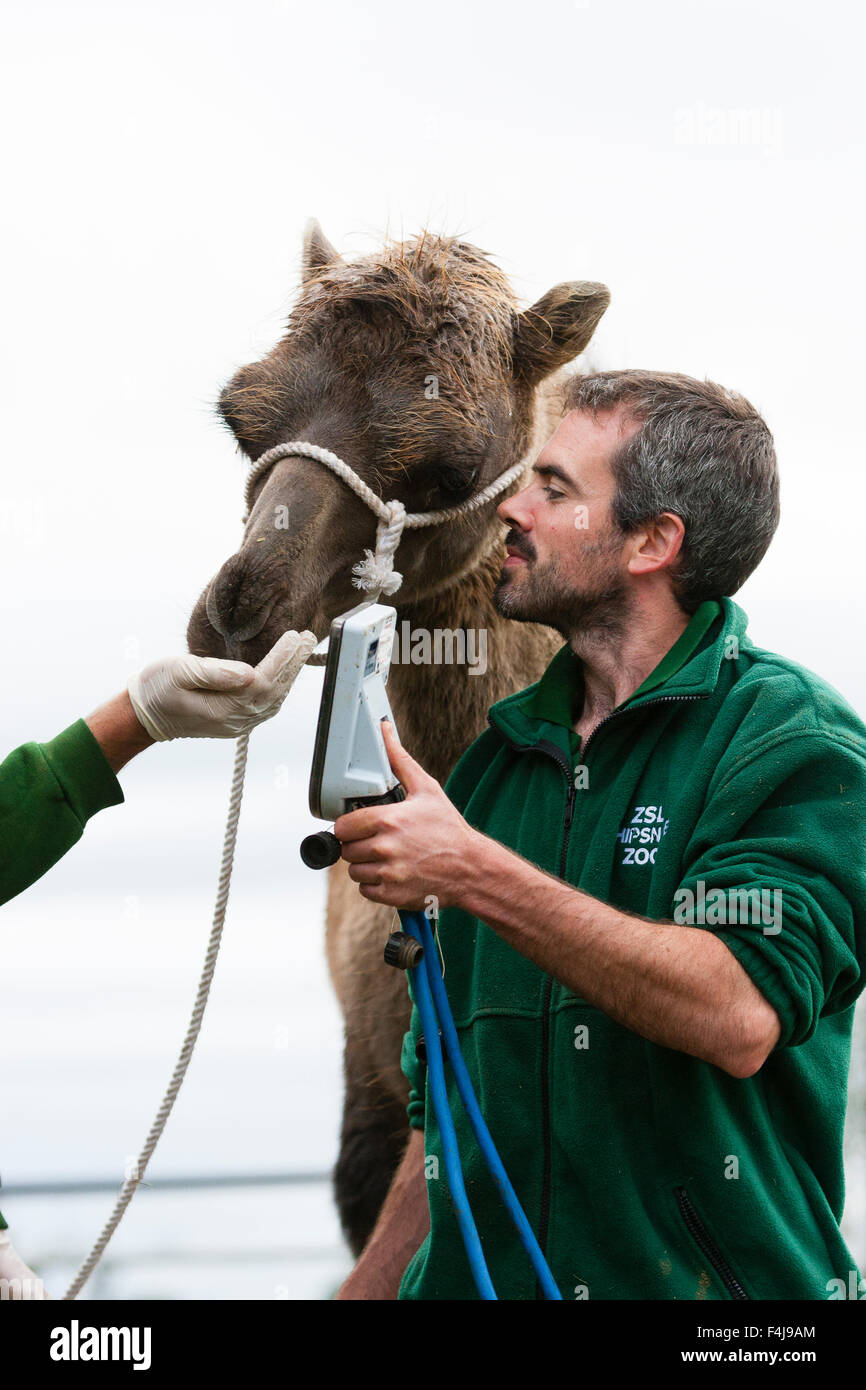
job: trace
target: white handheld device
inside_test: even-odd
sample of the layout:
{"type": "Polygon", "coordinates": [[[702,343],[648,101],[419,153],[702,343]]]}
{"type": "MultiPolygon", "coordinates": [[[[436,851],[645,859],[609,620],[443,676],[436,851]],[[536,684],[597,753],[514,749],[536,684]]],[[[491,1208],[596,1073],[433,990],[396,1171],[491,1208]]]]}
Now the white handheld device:
{"type": "MultiPolygon", "coordinates": [[[[394,722],[386,691],[396,620],[395,608],[367,601],[332,620],[327,661],[316,736],[309,793],[310,810],[315,817],[334,820],[344,813],[364,805],[403,800],[406,796],[390,765],[381,729],[381,719],[387,718],[394,722]]],[[[329,832],[318,832],[302,841],[301,857],[309,867],[320,868],[336,861],[340,853],[339,841],[329,832]]]]}

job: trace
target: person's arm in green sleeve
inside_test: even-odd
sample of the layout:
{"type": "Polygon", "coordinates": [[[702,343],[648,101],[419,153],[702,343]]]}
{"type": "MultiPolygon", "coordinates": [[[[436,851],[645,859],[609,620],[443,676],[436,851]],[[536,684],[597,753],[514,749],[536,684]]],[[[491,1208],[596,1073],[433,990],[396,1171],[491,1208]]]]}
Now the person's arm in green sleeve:
{"type": "Polygon", "coordinates": [[[84,719],[79,719],[48,743],[26,743],[8,755],[0,766],[0,903],[5,903],[39,879],[81,838],[86,822],[102,808],[123,803],[124,796],[115,774],[133,757],[151,744],[179,737],[237,738],[276,713],[317,640],[312,632],[283,634],[256,667],[240,662],[188,655],[157,660],[132,679],[127,688],[84,719]]]}
{"type": "Polygon", "coordinates": [[[717,937],[729,949],[776,1012],[781,1032],[773,1050],[798,1046],[811,1039],[821,1018],[851,1008],[863,990],[866,964],[866,744],[832,730],[826,734],[804,729],[746,757],[722,759],[717,785],[696,829],[677,900],[681,904],[695,904],[701,884],[705,902],[716,889],[732,907],[717,924],[694,922],[694,926],[717,937]]]}
{"type": "Polygon", "coordinates": [[[105,753],[87,723],[81,718],[48,743],[25,743],[0,763],[0,902],[4,903],[38,880],[80,839],[88,819],[103,808],[124,802],[123,792],[105,753]]]}

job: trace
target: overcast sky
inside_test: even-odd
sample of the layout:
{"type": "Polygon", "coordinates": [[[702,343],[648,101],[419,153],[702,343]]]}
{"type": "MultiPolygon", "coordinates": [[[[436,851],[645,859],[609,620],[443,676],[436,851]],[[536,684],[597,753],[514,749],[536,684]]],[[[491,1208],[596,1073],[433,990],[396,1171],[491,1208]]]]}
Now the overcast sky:
{"type": "MultiPolygon", "coordinates": [[[[198,592],[240,542],[243,465],[211,409],[221,383],[277,340],[297,285],[301,229],[312,214],[344,253],[374,248],[386,232],[412,234],[424,225],[465,236],[496,256],[527,303],[560,279],[596,278],[609,284],[613,301],[592,350],[598,365],[680,369],[742,390],[763,410],[777,441],[783,484],[783,522],[765,562],[740,595],[757,639],[820,670],[866,713],[862,652],[862,426],[855,409],[863,370],[863,134],[859,40],[852,6],[761,3],[478,2],[301,5],[274,0],[239,3],[6,3],[0,61],[0,99],[4,134],[0,338],[4,467],[0,503],[7,678],[0,710],[3,745],[50,736],[122,685],[137,665],[183,647],[186,619],[198,592]]],[[[176,747],[169,761],[179,776],[187,752],[176,747]]],[[[312,719],[313,686],[299,700],[312,719]]]]}

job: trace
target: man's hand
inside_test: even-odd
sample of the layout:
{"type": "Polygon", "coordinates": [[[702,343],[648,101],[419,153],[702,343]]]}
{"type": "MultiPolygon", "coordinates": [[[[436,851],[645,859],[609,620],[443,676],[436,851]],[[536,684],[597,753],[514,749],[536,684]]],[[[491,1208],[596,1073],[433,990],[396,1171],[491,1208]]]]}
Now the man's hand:
{"type": "Polygon", "coordinates": [[[237,738],[276,713],[318,640],[311,631],[285,633],[256,667],[236,661],[187,655],[155,661],[130,680],[127,690],[137,718],[153,740],[162,741],[182,737],[237,738]]]}
{"type": "Polygon", "coordinates": [[[340,816],[334,824],[334,834],[342,843],[342,856],[349,864],[348,876],[358,883],[362,897],[399,908],[424,910],[431,895],[437,899],[437,908],[453,904],[474,843],[480,837],[453,806],[438,783],[403,748],[390,721],[381,724],[391,767],[406,791],[405,802],[367,807],[340,816]]]}

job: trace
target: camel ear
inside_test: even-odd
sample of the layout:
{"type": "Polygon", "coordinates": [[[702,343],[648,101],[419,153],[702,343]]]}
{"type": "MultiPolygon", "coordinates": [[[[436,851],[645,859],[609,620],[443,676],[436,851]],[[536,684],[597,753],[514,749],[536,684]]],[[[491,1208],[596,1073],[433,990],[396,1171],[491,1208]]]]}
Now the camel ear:
{"type": "Polygon", "coordinates": [[[302,280],[304,285],[326,266],[341,261],[341,257],[325,236],[318,221],[310,218],[305,228],[303,242],[302,267],[302,280]]]}
{"type": "Polygon", "coordinates": [[[585,349],[610,301],[609,291],[604,285],[593,282],[568,282],[553,287],[530,308],[517,316],[513,354],[514,373],[534,384],[570,361],[585,349]]]}

